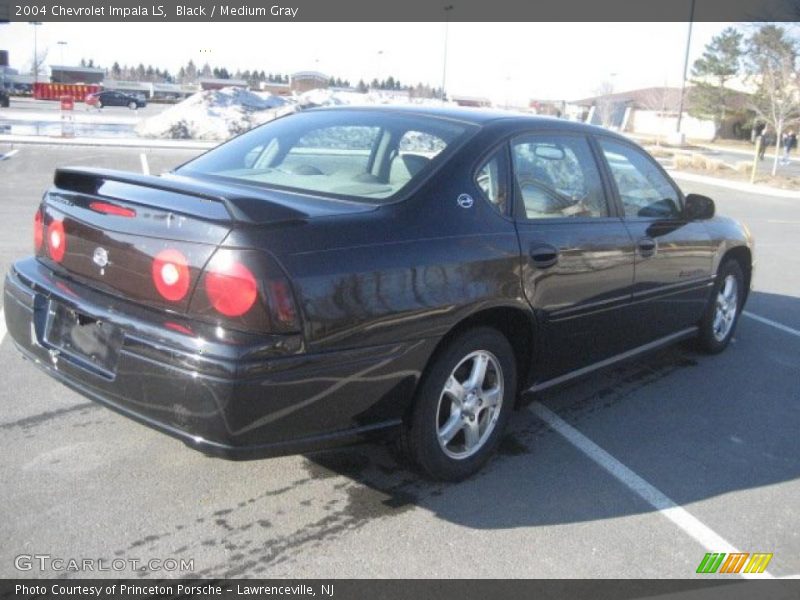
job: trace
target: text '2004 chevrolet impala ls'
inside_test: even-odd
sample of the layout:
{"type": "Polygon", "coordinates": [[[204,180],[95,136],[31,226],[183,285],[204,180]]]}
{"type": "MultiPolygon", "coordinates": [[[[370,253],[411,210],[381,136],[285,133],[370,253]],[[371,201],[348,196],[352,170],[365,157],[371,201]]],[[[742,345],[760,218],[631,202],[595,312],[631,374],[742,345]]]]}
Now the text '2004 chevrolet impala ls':
{"type": "Polygon", "coordinates": [[[460,479],[476,471],[492,454],[522,391],[542,389],[666,343],[695,335],[704,350],[717,353],[728,345],[751,283],[752,245],[747,228],[714,214],[714,203],[704,196],[684,195],[659,165],[638,146],[606,130],[558,120],[444,108],[317,109],[278,119],[240,136],[160,177],[96,169],[59,169],[34,218],[35,256],[17,262],[6,277],[4,303],[8,329],[20,350],[53,377],[93,399],[212,455],[245,458],[308,451],[381,433],[396,433],[416,465],[433,478],[460,479]]]}

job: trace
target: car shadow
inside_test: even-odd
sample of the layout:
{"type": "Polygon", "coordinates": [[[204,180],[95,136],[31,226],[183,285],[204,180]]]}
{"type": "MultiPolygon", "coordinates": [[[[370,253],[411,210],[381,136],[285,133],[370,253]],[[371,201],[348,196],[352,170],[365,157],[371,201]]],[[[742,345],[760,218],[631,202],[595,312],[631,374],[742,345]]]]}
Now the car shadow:
{"type": "MultiPolygon", "coordinates": [[[[733,344],[723,353],[712,357],[699,353],[691,342],[683,342],[547,392],[525,397],[526,401],[540,402],[681,505],[732,492],[776,484],[800,478],[800,413],[796,401],[797,366],[783,357],[797,356],[800,340],[743,316],[733,344]]],[[[310,477],[345,477],[363,486],[362,502],[351,502],[348,515],[358,521],[399,514],[412,507],[421,507],[446,520],[480,530],[584,522],[654,511],[552,430],[528,409],[518,409],[495,457],[480,473],[465,481],[451,484],[424,480],[388,443],[363,445],[306,456],[310,477]]],[[[763,315],[800,314],[800,298],[753,292],[748,307],[764,307],[763,315]]]]}

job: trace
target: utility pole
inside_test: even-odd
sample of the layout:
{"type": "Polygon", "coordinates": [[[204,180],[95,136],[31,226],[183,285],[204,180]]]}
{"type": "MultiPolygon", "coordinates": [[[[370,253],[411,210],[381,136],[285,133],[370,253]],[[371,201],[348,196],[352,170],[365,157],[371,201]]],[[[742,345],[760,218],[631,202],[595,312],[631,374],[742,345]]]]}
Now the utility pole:
{"type": "Polygon", "coordinates": [[[38,77],[39,65],[38,58],[37,35],[37,30],[38,26],[42,25],[42,22],[30,22],[28,23],[34,27],[34,54],[33,59],[34,81],[36,83],[38,83],[38,77]]]}
{"type": "Polygon", "coordinates": [[[67,44],[67,42],[62,40],[61,40],[56,43],[59,45],[60,49],[60,58],[61,64],[62,66],[66,66],[64,62],[64,48],[67,44]]]}
{"type": "Polygon", "coordinates": [[[691,0],[690,15],[685,53],[684,63],[678,114],[676,128],[676,134],[680,134],[680,130],[684,103],[685,90],[688,70],[689,55],[691,42],[693,22],[695,6],[695,0],[691,0]]]}
{"type": "Polygon", "coordinates": [[[447,64],[448,44],[449,22],[449,13],[454,9],[454,5],[450,4],[443,7],[445,14],[445,30],[444,41],[443,64],[442,82],[441,89],[442,102],[446,102],[446,84],[447,64]]]}

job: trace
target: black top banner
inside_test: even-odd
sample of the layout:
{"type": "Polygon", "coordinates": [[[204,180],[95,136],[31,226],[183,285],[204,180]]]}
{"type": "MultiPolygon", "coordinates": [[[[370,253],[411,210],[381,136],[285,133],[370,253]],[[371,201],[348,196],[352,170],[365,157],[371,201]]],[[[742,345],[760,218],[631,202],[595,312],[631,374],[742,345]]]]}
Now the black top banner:
{"type": "Polygon", "coordinates": [[[574,22],[583,21],[624,22],[647,21],[722,21],[727,22],[800,21],[800,0],[451,0],[271,0],[186,0],[182,2],[161,0],[0,0],[0,21],[103,22],[107,21],[232,22],[274,21],[279,22],[402,22],[419,21],[487,22],[526,21],[531,22],[554,21],[574,22]]]}

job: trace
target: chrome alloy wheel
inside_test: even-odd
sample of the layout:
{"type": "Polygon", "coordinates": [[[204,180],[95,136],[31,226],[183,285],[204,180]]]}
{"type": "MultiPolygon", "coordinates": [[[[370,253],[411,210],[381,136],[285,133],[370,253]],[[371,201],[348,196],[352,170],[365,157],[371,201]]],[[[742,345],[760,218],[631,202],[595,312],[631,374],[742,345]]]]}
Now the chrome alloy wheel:
{"type": "Polygon", "coordinates": [[[459,460],[467,458],[479,451],[490,437],[500,415],[504,394],[504,380],[499,361],[492,353],[484,350],[478,350],[469,354],[460,361],[448,378],[440,394],[437,412],[437,434],[440,447],[448,457],[459,460]]]}
{"type": "Polygon", "coordinates": [[[719,342],[723,341],[727,336],[731,330],[735,321],[738,308],[738,283],[736,277],[729,273],[725,278],[719,290],[716,301],[716,305],[712,328],[714,337],[719,342]]]}

